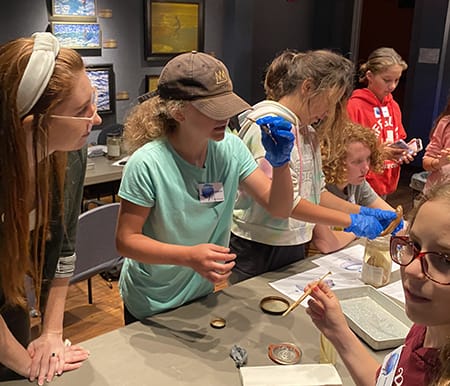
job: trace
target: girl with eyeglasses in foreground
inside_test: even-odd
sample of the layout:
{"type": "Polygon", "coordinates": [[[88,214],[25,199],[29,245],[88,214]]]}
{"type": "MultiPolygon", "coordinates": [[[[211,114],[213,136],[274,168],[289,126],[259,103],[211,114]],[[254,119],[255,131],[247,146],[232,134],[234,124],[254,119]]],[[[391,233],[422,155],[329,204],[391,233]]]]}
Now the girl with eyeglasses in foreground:
{"type": "MultiPolygon", "coordinates": [[[[408,316],[414,323],[403,345],[385,358],[384,363],[391,365],[396,356],[395,370],[389,372],[389,366],[382,366],[372,357],[349,327],[342,312],[338,299],[326,284],[322,283],[314,287],[308,305],[307,312],[318,329],[332,342],[357,385],[449,385],[450,381],[450,315],[448,308],[450,297],[450,183],[436,186],[420,204],[412,217],[409,230],[409,236],[394,236],[391,240],[391,256],[393,261],[399,264],[405,297],[405,309],[408,316]]],[[[316,284],[311,282],[308,287],[316,284]]]]}
{"type": "Polygon", "coordinates": [[[88,352],[77,346],[66,347],[63,340],[63,315],[69,279],[73,273],[75,261],[74,245],[84,177],[83,156],[80,150],[85,145],[92,126],[100,124],[102,119],[96,114],[95,93],[85,72],[82,58],[76,51],[60,47],[56,38],[51,33],[35,33],[32,38],[20,38],[0,46],[0,211],[0,381],[24,377],[41,385],[68,370],[77,369],[88,356],[88,352]],[[24,282],[27,275],[32,278],[38,302],[44,294],[46,299],[40,336],[31,341],[30,322],[26,302],[24,282]]]}

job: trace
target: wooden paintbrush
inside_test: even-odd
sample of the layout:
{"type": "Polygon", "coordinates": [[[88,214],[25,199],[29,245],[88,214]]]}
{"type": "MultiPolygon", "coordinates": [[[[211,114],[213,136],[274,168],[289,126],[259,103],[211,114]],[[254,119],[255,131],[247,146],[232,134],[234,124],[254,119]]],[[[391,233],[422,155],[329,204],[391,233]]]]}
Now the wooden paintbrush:
{"type": "MultiPolygon", "coordinates": [[[[277,142],[275,138],[273,136],[269,127],[265,124],[260,124],[262,125],[259,125],[264,132],[270,137],[275,144],[277,144],[277,142]]],[[[247,117],[248,120],[254,123],[258,123],[254,119],[247,117]]]]}
{"type": "Polygon", "coordinates": [[[291,304],[287,310],[281,315],[284,316],[285,316],[295,309],[306,297],[310,295],[314,287],[315,287],[321,282],[329,275],[332,274],[330,271],[328,272],[322,276],[316,284],[308,289],[298,300],[291,304]]]}

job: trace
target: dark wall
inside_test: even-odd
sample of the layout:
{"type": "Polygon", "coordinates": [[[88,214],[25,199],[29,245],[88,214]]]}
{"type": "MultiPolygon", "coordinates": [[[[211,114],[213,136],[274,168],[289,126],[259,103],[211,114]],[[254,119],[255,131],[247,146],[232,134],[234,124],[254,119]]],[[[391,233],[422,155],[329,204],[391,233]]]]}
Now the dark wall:
{"type": "Polygon", "coordinates": [[[404,123],[410,137],[421,137],[424,141],[424,145],[428,143],[428,136],[434,120],[443,107],[446,100],[450,83],[450,61],[446,56],[447,48],[446,25],[448,6],[448,0],[416,0],[411,43],[404,109],[404,123]],[[440,49],[439,61],[435,63],[425,63],[419,56],[421,48],[440,49]]]}
{"type": "MultiPolygon", "coordinates": [[[[330,48],[347,54],[350,49],[353,7],[356,0],[205,0],[205,52],[212,52],[229,67],[236,92],[253,104],[264,97],[262,82],[264,70],[273,57],[284,48],[303,50],[321,48],[330,48]]],[[[450,85],[450,53],[447,47],[449,27],[447,23],[448,0],[415,0],[413,29],[408,61],[409,66],[406,83],[406,94],[403,112],[405,126],[410,137],[417,136],[425,139],[434,119],[446,101],[450,85]],[[419,62],[419,47],[439,49],[441,53],[440,62],[433,64],[419,62]]],[[[117,102],[117,115],[105,118],[105,124],[114,121],[122,122],[127,111],[134,102],[135,98],[145,91],[144,75],[159,74],[161,67],[144,60],[144,0],[97,0],[97,8],[111,8],[114,16],[110,19],[97,18],[103,32],[103,39],[116,39],[119,46],[115,49],[101,49],[101,56],[85,56],[86,64],[113,63],[116,76],[116,91],[129,91],[130,100],[117,102]]],[[[0,18],[0,43],[46,29],[48,21],[47,0],[16,0],[3,3],[0,18]]],[[[379,21],[380,28],[391,31],[392,41],[386,41],[386,45],[394,45],[395,39],[393,24],[400,26],[403,21],[379,21]]],[[[363,0],[367,2],[390,1],[394,0],[363,0]]],[[[398,47],[399,53],[404,49],[398,47]]]]}
{"type": "MultiPolygon", "coordinates": [[[[205,31],[204,48],[205,52],[212,52],[229,67],[236,92],[251,103],[255,103],[264,97],[262,82],[264,70],[273,57],[284,48],[292,48],[300,50],[310,49],[318,46],[339,47],[346,44],[347,37],[341,37],[340,32],[334,35],[327,21],[328,28],[314,29],[315,21],[324,22],[323,13],[318,11],[326,11],[327,20],[333,20],[333,14],[348,14],[341,4],[348,4],[350,0],[327,0],[304,0],[300,1],[272,0],[205,0],[205,31]],[[333,39],[330,44],[326,44],[329,39],[333,39]]],[[[104,117],[104,124],[123,121],[127,111],[134,102],[136,97],[145,91],[145,75],[158,75],[162,67],[145,61],[144,56],[144,0],[97,0],[97,9],[107,8],[112,9],[113,15],[111,19],[98,18],[104,39],[116,39],[118,44],[116,49],[102,49],[99,56],[84,56],[86,64],[100,64],[113,63],[116,81],[116,91],[128,91],[131,99],[117,102],[116,107],[117,115],[104,117]]],[[[36,31],[42,31],[47,28],[48,18],[49,0],[17,0],[3,4],[0,19],[0,43],[21,36],[27,36],[36,31]]],[[[341,16],[335,25],[341,26],[341,16]]]]}
{"type": "MultiPolygon", "coordinates": [[[[102,49],[99,56],[90,56],[88,50],[83,52],[85,64],[100,64],[113,63],[114,67],[116,84],[116,91],[129,91],[130,100],[116,102],[116,114],[112,116],[104,116],[103,121],[104,125],[116,122],[122,122],[127,111],[134,102],[136,97],[145,92],[145,75],[159,74],[162,65],[155,65],[144,60],[144,0],[97,0],[97,9],[107,8],[112,9],[113,17],[109,19],[98,18],[98,22],[101,26],[103,40],[116,39],[119,46],[115,49],[102,49]]],[[[49,22],[48,1],[44,0],[16,0],[2,4],[0,17],[0,43],[22,36],[28,36],[37,31],[45,31],[49,22]]],[[[215,53],[220,59],[223,55],[223,6],[224,0],[206,0],[205,13],[205,51],[215,53]]]]}

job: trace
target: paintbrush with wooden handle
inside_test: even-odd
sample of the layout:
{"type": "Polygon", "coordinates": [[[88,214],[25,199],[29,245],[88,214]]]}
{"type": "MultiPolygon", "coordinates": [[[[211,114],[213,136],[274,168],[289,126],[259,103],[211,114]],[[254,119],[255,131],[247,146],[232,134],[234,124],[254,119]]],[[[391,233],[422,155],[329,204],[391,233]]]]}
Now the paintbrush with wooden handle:
{"type": "Polygon", "coordinates": [[[328,275],[333,274],[329,271],[320,278],[316,284],[308,289],[298,300],[291,304],[287,310],[281,315],[284,316],[285,316],[295,309],[306,297],[310,295],[314,287],[315,287],[321,282],[328,276],[328,275]]]}
{"type": "MultiPolygon", "coordinates": [[[[275,144],[277,144],[277,142],[275,138],[273,136],[269,127],[265,124],[260,124],[262,125],[259,125],[264,132],[270,137],[275,144]]],[[[257,124],[256,120],[255,120],[251,118],[247,117],[248,120],[252,122],[257,124]]]]}

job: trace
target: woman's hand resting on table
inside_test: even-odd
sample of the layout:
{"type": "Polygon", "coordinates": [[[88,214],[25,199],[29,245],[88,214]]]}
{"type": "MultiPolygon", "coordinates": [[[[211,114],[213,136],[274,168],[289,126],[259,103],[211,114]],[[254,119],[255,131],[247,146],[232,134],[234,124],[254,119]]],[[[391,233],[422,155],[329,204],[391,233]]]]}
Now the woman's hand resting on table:
{"type": "Polygon", "coordinates": [[[66,346],[62,340],[62,334],[45,334],[45,333],[30,343],[27,349],[32,361],[30,366],[29,379],[32,382],[37,380],[38,385],[42,385],[46,382],[51,382],[55,375],[61,375],[64,371],[68,371],[78,369],[89,356],[88,351],[79,346],[66,346]]]}

